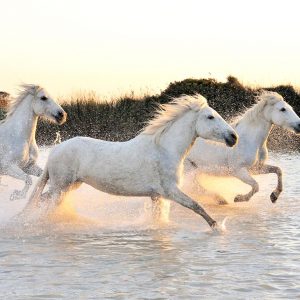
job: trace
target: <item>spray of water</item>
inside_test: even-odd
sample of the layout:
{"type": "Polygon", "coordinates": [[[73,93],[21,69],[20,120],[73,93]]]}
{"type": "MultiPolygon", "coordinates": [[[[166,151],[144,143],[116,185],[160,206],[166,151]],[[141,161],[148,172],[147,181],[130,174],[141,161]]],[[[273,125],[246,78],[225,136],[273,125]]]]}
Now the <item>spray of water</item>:
{"type": "MultiPolygon", "coordinates": [[[[175,223],[179,224],[183,221],[174,215],[178,212],[191,216],[206,228],[206,225],[200,217],[187,210],[182,207],[167,200],[163,200],[161,206],[161,217],[159,222],[153,222],[151,202],[150,198],[141,198],[119,197],[102,193],[86,185],[82,185],[80,188],[68,194],[57,209],[43,221],[49,224],[66,224],[71,227],[81,227],[92,226],[96,228],[117,229],[122,229],[126,228],[129,230],[133,228],[136,230],[166,225],[170,226],[175,223]]],[[[225,209],[215,204],[215,199],[209,194],[203,195],[198,189],[193,180],[187,175],[184,181],[183,188],[185,192],[204,206],[208,212],[214,215],[221,213],[221,220],[225,217],[223,213],[230,214],[232,208],[230,204],[237,193],[246,193],[250,188],[236,179],[229,178],[198,175],[197,180],[210,192],[218,193],[228,202],[231,209],[225,209]]],[[[1,187],[2,197],[1,210],[6,213],[0,214],[0,223],[7,221],[18,214],[22,210],[26,203],[25,199],[18,202],[13,202],[9,201],[9,193],[15,188],[19,181],[4,176],[4,181],[9,187],[1,187]]],[[[44,165],[48,157],[49,149],[45,149],[41,154],[40,165],[44,165]]],[[[223,231],[227,230],[225,225],[227,218],[220,222],[220,217],[215,217],[219,224],[219,229],[223,231]]],[[[33,211],[31,217],[27,219],[35,220],[39,212],[33,211]]]]}

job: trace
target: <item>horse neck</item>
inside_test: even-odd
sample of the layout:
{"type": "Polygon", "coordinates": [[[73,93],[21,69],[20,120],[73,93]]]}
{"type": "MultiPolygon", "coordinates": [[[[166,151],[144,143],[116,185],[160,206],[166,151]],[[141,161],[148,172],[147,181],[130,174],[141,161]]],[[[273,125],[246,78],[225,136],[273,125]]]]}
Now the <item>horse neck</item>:
{"type": "Polygon", "coordinates": [[[10,130],[14,132],[14,138],[21,140],[27,141],[30,143],[35,139],[35,135],[38,117],[34,112],[32,106],[32,102],[31,95],[27,95],[18,106],[10,117],[7,123],[11,128],[10,130]]]}
{"type": "Polygon", "coordinates": [[[159,142],[160,146],[164,148],[173,158],[176,162],[180,163],[184,158],[187,154],[192,146],[196,138],[195,123],[196,119],[196,115],[194,111],[187,112],[176,120],[173,123],[161,137],[159,142]]]}
{"type": "Polygon", "coordinates": [[[272,123],[271,122],[266,120],[263,115],[263,111],[262,113],[258,114],[256,118],[248,120],[242,120],[238,125],[236,128],[240,138],[240,141],[243,141],[249,143],[249,145],[253,145],[255,148],[259,148],[267,141],[270,131],[272,127],[272,123]]]}

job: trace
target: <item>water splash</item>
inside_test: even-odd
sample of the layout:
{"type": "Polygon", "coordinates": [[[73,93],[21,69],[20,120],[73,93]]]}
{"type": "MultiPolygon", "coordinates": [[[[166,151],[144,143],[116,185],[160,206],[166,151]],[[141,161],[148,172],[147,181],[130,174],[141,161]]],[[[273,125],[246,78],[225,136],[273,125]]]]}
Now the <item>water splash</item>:
{"type": "Polygon", "coordinates": [[[227,219],[228,221],[228,217],[226,216],[221,223],[220,227],[223,232],[227,231],[226,224],[225,226],[227,219]]]}
{"type": "MultiPolygon", "coordinates": [[[[199,216],[177,204],[166,200],[162,201],[161,214],[161,220],[158,224],[153,222],[151,204],[150,198],[123,197],[119,197],[103,193],[83,184],[81,188],[69,193],[60,206],[47,219],[47,223],[58,224],[67,224],[71,227],[90,226],[109,230],[113,229],[140,230],[160,226],[179,224],[184,223],[180,216],[178,219],[175,215],[188,215],[190,222],[189,226],[200,223],[205,231],[207,226],[199,216]],[[172,211],[169,210],[172,205],[172,211]]],[[[189,176],[184,176],[184,188],[187,194],[204,206],[208,213],[216,218],[216,215],[227,215],[231,216],[238,213],[249,213],[249,209],[253,202],[247,204],[220,206],[215,204],[214,199],[209,195],[204,196],[198,190],[194,183],[190,180],[189,176]]],[[[220,177],[204,176],[202,175],[197,178],[207,189],[221,194],[231,204],[236,193],[244,193],[250,188],[236,179],[220,177]]],[[[8,183],[8,188],[0,187],[2,194],[2,200],[0,204],[0,223],[4,223],[20,212],[25,205],[27,200],[21,200],[17,202],[13,202],[9,201],[9,195],[12,189],[22,184],[22,183],[8,177],[4,177],[4,183],[8,183]]],[[[45,163],[50,149],[42,149],[39,163],[42,167],[45,163]]],[[[225,221],[222,227],[226,230],[225,221]]],[[[255,211],[258,203],[254,203],[255,211]]],[[[34,182],[38,179],[34,178],[34,182]]]]}
{"type": "Polygon", "coordinates": [[[216,176],[212,176],[204,174],[196,175],[198,183],[200,183],[206,191],[207,195],[216,201],[225,199],[224,200],[229,203],[233,203],[234,197],[238,194],[245,194],[250,191],[251,187],[245,184],[239,180],[235,178],[231,177],[216,176]]]}

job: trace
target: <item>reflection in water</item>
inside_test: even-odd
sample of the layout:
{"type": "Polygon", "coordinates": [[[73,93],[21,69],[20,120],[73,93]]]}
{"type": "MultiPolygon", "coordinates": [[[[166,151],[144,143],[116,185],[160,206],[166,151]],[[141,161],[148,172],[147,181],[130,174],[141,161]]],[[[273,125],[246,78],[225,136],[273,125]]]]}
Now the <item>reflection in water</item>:
{"type": "Polygon", "coordinates": [[[300,163],[297,156],[272,155],[272,159],[285,170],[285,190],[275,205],[270,202],[269,195],[276,184],[276,177],[272,175],[257,176],[261,187],[260,192],[248,203],[232,203],[233,196],[238,192],[246,192],[248,187],[234,180],[205,178],[205,186],[211,189],[217,188],[227,200],[231,200],[228,206],[219,206],[209,199],[198,195],[196,189],[187,183],[185,188],[188,193],[199,200],[215,219],[221,221],[227,216],[226,233],[219,235],[213,234],[202,219],[192,212],[172,203],[170,211],[170,219],[168,223],[156,224],[152,222],[150,214],[150,199],[125,198],[106,195],[86,186],[71,193],[60,208],[47,220],[27,224],[7,223],[25,205],[25,201],[9,202],[9,194],[20,183],[16,180],[5,177],[3,181],[9,187],[1,187],[0,220],[1,229],[0,238],[0,299],[91,299],[110,298],[114,299],[215,298],[226,298],[255,299],[260,297],[271,299],[284,297],[294,299],[300,295],[299,285],[300,279],[299,256],[300,242],[299,187],[297,178],[300,163]]]}

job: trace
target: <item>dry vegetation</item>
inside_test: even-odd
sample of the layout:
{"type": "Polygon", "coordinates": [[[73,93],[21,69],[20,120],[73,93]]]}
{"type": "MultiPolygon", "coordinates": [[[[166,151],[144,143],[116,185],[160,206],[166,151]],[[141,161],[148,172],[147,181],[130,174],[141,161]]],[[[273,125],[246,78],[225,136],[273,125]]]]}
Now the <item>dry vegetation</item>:
{"type": "MultiPolygon", "coordinates": [[[[132,95],[123,97],[107,102],[97,98],[94,94],[79,95],[64,102],[62,106],[68,114],[68,120],[63,126],[59,127],[44,121],[39,123],[37,135],[37,140],[39,144],[50,144],[54,142],[56,132],[60,131],[63,140],[79,135],[115,141],[122,141],[127,140],[135,136],[143,127],[146,121],[151,118],[158,104],[170,102],[171,98],[186,94],[202,93],[208,100],[210,105],[218,111],[228,120],[233,116],[241,112],[255,102],[254,97],[260,89],[243,86],[235,77],[229,76],[227,82],[223,83],[212,79],[187,79],[183,81],[171,83],[167,88],[158,95],[151,96],[147,95],[137,98],[132,95]]],[[[274,150],[286,150],[287,146],[291,150],[298,150],[300,143],[300,137],[289,133],[281,129],[275,128],[273,131],[269,140],[269,147],[274,150]]],[[[265,89],[279,92],[295,109],[298,114],[300,113],[300,95],[292,86],[286,85],[272,87],[266,87],[265,89]]]]}

